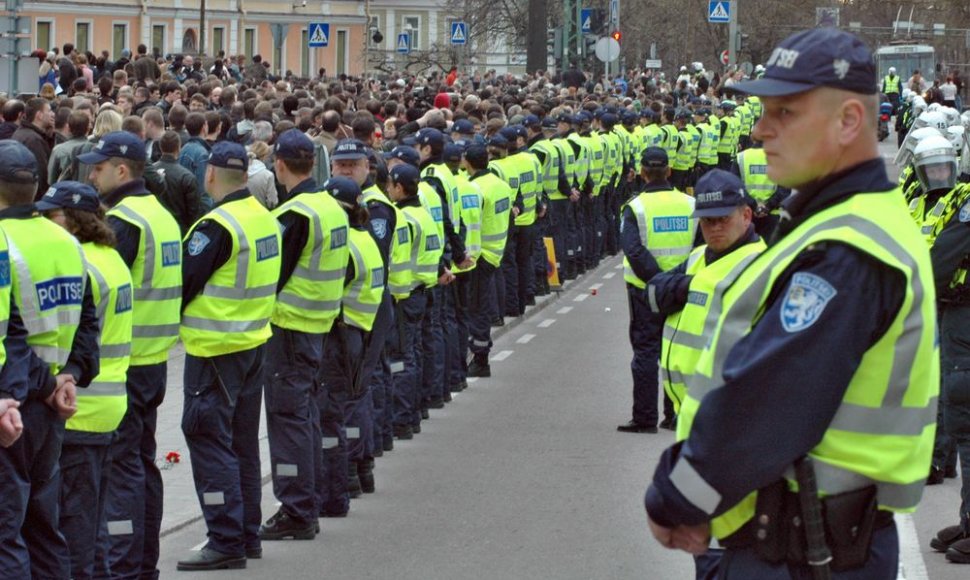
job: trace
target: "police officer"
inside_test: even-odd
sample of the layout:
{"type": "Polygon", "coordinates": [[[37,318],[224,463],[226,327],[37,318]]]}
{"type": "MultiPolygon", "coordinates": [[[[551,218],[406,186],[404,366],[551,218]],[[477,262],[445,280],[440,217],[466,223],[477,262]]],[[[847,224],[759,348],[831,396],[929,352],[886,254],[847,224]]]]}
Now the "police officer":
{"type": "Polygon", "coordinates": [[[205,187],[216,206],[195,224],[186,237],[183,259],[183,308],[180,334],[186,350],[182,428],[190,452],[194,482],[208,531],[206,546],[178,562],[178,570],[245,569],[247,558],[260,558],[261,489],[258,432],[265,353],[281,267],[279,222],[247,190],[248,155],[242,146],[225,140],[212,147],[205,175],[205,187]]]}
{"type": "MultiPolygon", "coordinates": [[[[751,201],[737,176],[715,168],[699,180],[695,192],[696,205],[693,216],[697,219],[706,244],[694,249],[687,261],[672,270],[656,275],[648,285],[656,297],[654,310],[666,316],[661,357],[661,374],[666,393],[672,399],[677,412],[693,413],[699,401],[691,398],[685,387],[695,369],[697,360],[715,322],[710,315],[717,297],[766,246],[753,227],[751,201]]],[[[720,553],[716,550],[696,558],[697,578],[710,578],[716,567],[720,553]]],[[[687,436],[686,421],[677,424],[677,440],[683,440],[687,436]]]]}
{"type": "MultiPolygon", "coordinates": [[[[522,194],[519,187],[519,174],[513,166],[514,160],[510,160],[508,156],[510,147],[515,147],[501,133],[497,133],[491,137],[486,142],[489,159],[488,169],[509,186],[513,195],[513,203],[509,215],[510,223],[508,232],[512,230],[512,220],[523,210],[522,194]]],[[[489,294],[492,302],[491,310],[495,313],[491,326],[504,326],[504,316],[510,314],[506,299],[506,293],[505,272],[500,267],[494,274],[491,285],[493,289],[489,294]]]]}
{"type": "Polygon", "coordinates": [[[694,113],[695,126],[700,135],[701,139],[698,149],[697,168],[696,174],[698,179],[711,170],[718,166],[717,147],[719,141],[720,129],[719,124],[712,123],[710,119],[710,110],[705,107],[697,109],[694,113]]]}
{"type": "MultiPolygon", "coordinates": [[[[352,151],[363,148],[362,142],[348,140],[343,151],[343,159],[333,162],[332,175],[353,179],[362,188],[362,201],[368,208],[370,229],[381,254],[387,276],[385,291],[372,332],[372,341],[386,346],[381,350],[374,349],[368,353],[374,358],[366,362],[366,367],[374,369],[369,380],[374,423],[375,454],[393,450],[393,403],[394,375],[406,371],[400,360],[391,362],[389,352],[396,343],[396,334],[393,327],[395,303],[409,297],[411,276],[410,261],[410,229],[402,212],[394,206],[382,190],[386,183],[378,184],[368,176],[367,165],[352,151]]],[[[410,163],[418,164],[420,157],[412,147],[396,147],[386,161],[389,172],[393,162],[405,156],[411,159],[410,163]]],[[[362,462],[361,469],[366,471],[370,463],[362,462]]],[[[367,474],[359,472],[358,477],[366,480],[367,474]]]]}
{"type": "Polygon", "coordinates": [[[720,124],[720,131],[718,141],[717,151],[719,160],[718,167],[725,170],[729,170],[734,161],[738,146],[740,135],[740,126],[739,119],[733,114],[737,104],[731,100],[725,99],[720,103],[719,108],[721,114],[719,118],[720,124]]]}
{"type": "Polygon", "coordinates": [[[317,527],[316,476],[320,469],[321,441],[317,385],[324,341],[339,313],[345,265],[349,255],[347,240],[348,225],[345,213],[311,176],[314,163],[313,142],[299,130],[291,129],[280,135],[275,145],[274,175],[286,190],[287,202],[272,212],[282,227],[281,270],[272,320],[272,336],[266,345],[266,409],[274,494],[281,504],[279,509],[260,529],[260,539],[313,539],[317,527]]]}
{"type": "Polygon", "coordinates": [[[896,114],[900,106],[900,100],[902,85],[901,78],[897,76],[895,67],[889,67],[887,74],[882,81],[881,92],[887,96],[892,104],[893,108],[893,114],[896,114]]]}
{"type": "Polygon", "coordinates": [[[136,135],[120,131],[106,134],[91,151],[78,157],[80,162],[92,165],[90,180],[108,209],[108,222],[115,231],[118,252],[131,271],[133,286],[133,313],[132,348],[127,377],[128,408],[109,453],[111,463],[106,504],[107,534],[99,539],[100,548],[106,555],[105,567],[116,575],[157,577],[163,493],[161,475],[156,464],[155,432],[159,407],[165,396],[168,352],[178,339],[178,324],[182,296],[181,233],[178,223],[146,187],[143,177],[145,158],[144,144],[136,135]]]}
{"type": "Polygon", "coordinates": [[[548,199],[548,216],[547,227],[548,233],[552,238],[556,256],[556,267],[561,279],[564,279],[569,267],[568,262],[568,227],[570,204],[570,198],[573,194],[573,185],[570,181],[569,171],[575,164],[575,156],[572,148],[563,136],[556,136],[558,122],[549,116],[540,121],[540,127],[530,128],[529,148],[535,151],[543,168],[543,186],[548,199]]]}
{"type": "Polygon", "coordinates": [[[347,502],[350,489],[346,486],[350,473],[359,478],[361,491],[374,492],[372,443],[371,406],[368,396],[368,383],[373,369],[365,367],[374,357],[368,356],[368,349],[383,349],[383,341],[373,342],[371,334],[384,294],[384,265],[378,246],[370,234],[366,207],[361,204],[361,192],[356,182],[348,178],[332,177],[325,185],[326,190],[347,214],[350,226],[348,241],[350,249],[348,262],[345,266],[344,290],[341,300],[341,313],[326,341],[320,375],[326,399],[321,403],[323,436],[327,439],[349,439],[347,432],[356,429],[359,442],[352,446],[345,443],[338,445],[337,452],[328,454],[325,463],[326,509],[346,511],[347,506],[338,505],[347,502]]]}
{"type": "Polygon", "coordinates": [[[60,460],[62,485],[60,527],[71,553],[71,578],[94,578],[96,545],[99,531],[104,524],[104,501],[106,496],[108,449],[127,408],[125,382],[130,357],[132,325],[132,281],[130,271],[115,249],[115,234],[107,223],[97,193],[91,186],[72,181],[63,181],[55,184],[34,206],[48,218],[73,235],[81,245],[101,333],[99,371],[87,388],[78,389],[76,414],[67,421],[60,460]]]}
{"type": "Polygon", "coordinates": [[[474,146],[465,151],[463,165],[471,182],[479,187],[483,197],[482,212],[481,255],[470,275],[468,286],[468,313],[469,349],[473,356],[467,372],[470,377],[490,377],[488,357],[492,344],[490,336],[490,322],[497,313],[494,301],[489,299],[494,289],[494,275],[499,271],[508,236],[514,193],[507,183],[489,170],[489,152],[484,146],[474,146]]]}
{"type": "Polygon", "coordinates": [[[791,193],[790,188],[780,187],[771,181],[767,174],[767,158],[761,142],[756,139],[751,139],[751,146],[738,154],[736,161],[732,166],[732,172],[740,177],[747,192],[756,203],[754,223],[757,234],[769,240],[780,218],[780,208],[782,203],[791,193]]]}
{"type": "Polygon", "coordinates": [[[390,170],[386,188],[390,197],[401,211],[410,231],[410,254],[409,267],[411,274],[407,296],[397,299],[395,314],[396,335],[391,341],[391,356],[392,366],[400,365],[400,370],[394,374],[393,430],[395,438],[410,439],[414,436],[414,425],[420,425],[420,390],[422,374],[422,346],[417,342],[427,306],[429,289],[437,283],[443,245],[437,235],[437,229],[431,216],[422,206],[418,195],[419,171],[410,165],[400,164],[390,170]]]}
{"type": "Polygon", "coordinates": [[[98,328],[92,293],[86,279],[82,248],[70,234],[38,214],[33,205],[38,182],[38,167],[34,156],[17,141],[0,142],[0,226],[5,235],[1,252],[11,260],[3,275],[11,289],[8,323],[4,345],[5,362],[1,398],[18,400],[25,435],[0,452],[3,472],[2,503],[8,518],[0,533],[0,557],[5,575],[20,578],[66,578],[71,576],[70,551],[59,529],[60,478],[58,461],[64,435],[64,422],[76,413],[76,386],[86,387],[99,372],[98,328]]]}
{"type": "MultiPolygon", "coordinates": [[[[539,168],[537,160],[525,147],[525,141],[516,127],[508,126],[500,130],[500,135],[508,141],[508,154],[504,160],[504,165],[515,178],[521,198],[520,210],[515,216],[509,232],[508,251],[504,253],[502,269],[505,286],[505,316],[512,317],[522,316],[530,300],[534,300],[534,270],[532,262],[534,250],[535,223],[537,207],[538,183],[539,168]]],[[[509,179],[510,186],[513,181],[509,179]]]]}
{"type": "Polygon", "coordinates": [[[561,143],[567,157],[567,176],[570,186],[570,192],[564,212],[564,242],[566,249],[565,255],[561,259],[564,269],[563,278],[567,280],[575,279],[580,273],[581,266],[579,256],[581,241],[577,212],[582,188],[588,172],[588,152],[585,145],[573,129],[573,116],[567,113],[560,113],[556,119],[557,125],[557,142],[561,143]]]}
{"type": "Polygon", "coordinates": [[[535,115],[529,115],[522,121],[527,133],[526,146],[536,159],[540,168],[538,179],[541,189],[541,199],[537,217],[537,225],[538,231],[534,241],[533,251],[535,272],[535,295],[547,295],[550,290],[547,269],[547,261],[544,239],[548,234],[553,240],[556,251],[557,270],[561,271],[561,258],[565,251],[561,232],[558,236],[560,247],[555,246],[556,234],[560,227],[558,222],[563,217],[554,215],[551,210],[553,200],[560,200],[560,211],[572,191],[566,177],[565,164],[561,150],[547,137],[555,131],[555,120],[549,119],[551,126],[535,115]]]}
{"type": "Polygon", "coordinates": [[[763,578],[814,576],[806,556],[824,573],[837,577],[892,578],[897,575],[899,545],[891,512],[916,509],[929,465],[939,375],[932,269],[926,246],[899,200],[899,191],[886,177],[875,131],[878,107],[876,73],[871,53],[858,38],[833,28],[797,32],[776,48],[763,79],[734,85],[734,90],[761,95],[765,112],[754,131],[768,155],[768,175],[775,183],[798,191],[784,203],[790,219],[781,221],[774,243],[738,276],[711,314],[719,320],[686,388],[700,404],[693,416],[683,411],[678,419],[688,438],[663,453],[645,499],[651,530],[662,546],[705,553],[712,533],[728,548],[719,570],[722,577],[763,578]],[[803,505],[825,520],[806,519],[803,505]],[[853,537],[852,546],[826,539],[853,537]]]}
{"type": "MultiPolygon", "coordinates": [[[[631,367],[633,378],[633,398],[632,421],[617,427],[619,431],[637,433],[656,433],[658,416],[658,363],[660,354],[663,317],[652,310],[646,284],[658,273],[670,270],[686,260],[692,248],[696,229],[695,222],[691,217],[694,202],[692,198],[673,188],[668,181],[670,169],[666,152],[658,147],[648,147],[641,158],[641,175],[647,186],[624,206],[621,227],[621,246],[624,252],[624,278],[626,282],[630,314],[629,332],[634,355],[631,367]]],[[[665,395],[663,428],[673,429],[673,408],[665,395]]]]}

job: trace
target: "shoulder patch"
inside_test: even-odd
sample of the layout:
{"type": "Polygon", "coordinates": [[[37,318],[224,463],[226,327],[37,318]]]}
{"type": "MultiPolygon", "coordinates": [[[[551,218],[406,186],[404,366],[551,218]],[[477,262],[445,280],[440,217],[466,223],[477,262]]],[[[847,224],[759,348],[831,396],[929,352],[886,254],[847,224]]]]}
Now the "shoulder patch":
{"type": "Polygon", "coordinates": [[[961,207],[959,214],[959,221],[965,223],[970,221],[970,199],[961,207]]]}
{"type": "Polygon", "coordinates": [[[838,292],[826,279],[813,274],[801,272],[794,275],[787,294],[782,305],[780,315],[783,328],[790,333],[799,332],[812,326],[820,317],[826,306],[838,292]]]}
{"type": "Polygon", "coordinates": [[[387,220],[382,218],[372,219],[370,221],[371,228],[377,238],[382,240],[386,237],[387,233],[387,220]]]}
{"type": "Polygon", "coordinates": [[[190,256],[197,256],[202,253],[211,241],[210,238],[203,233],[196,231],[188,243],[187,249],[190,256]]]}

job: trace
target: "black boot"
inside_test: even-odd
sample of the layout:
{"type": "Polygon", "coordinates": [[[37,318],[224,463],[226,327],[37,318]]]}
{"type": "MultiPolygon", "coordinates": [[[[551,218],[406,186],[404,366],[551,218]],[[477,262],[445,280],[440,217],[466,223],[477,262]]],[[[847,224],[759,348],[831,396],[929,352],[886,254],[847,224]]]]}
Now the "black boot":
{"type": "Polygon", "coordinates": [[[373,472],[374,464],[372,459],[370,460],[365,459],[357,464],[357,473],[361,488],[364,494],[375,493],[375,480],[373,472]]]}
{"type": "Polygon", "coordinates": [[[291,538],[297,540],[312,540],[316,534],[314,524],[317,522],[309,523],[304,523],[293,518],[281,509],[278,512],[268,519],[266,523],[261,526],[259,530],[259,535],[260,539],[265,541],[272,540],[282,540],[287,538],[291,538]]]}
{"type": "Polygon", "coordinates": [[[362,493],[361,483],[358,476],[358,469],[357,462],[353,461],[348,461],[348,469],[347,492],[351,498],[357,498],[361,496],[363,492],[362,493]]]}
{"type": "Polygon", "coordinates": [[[468,377],[491,377],[490,366],[486,358],[482,357],[482,358],[476,356],[468,367],[468,377]]]}

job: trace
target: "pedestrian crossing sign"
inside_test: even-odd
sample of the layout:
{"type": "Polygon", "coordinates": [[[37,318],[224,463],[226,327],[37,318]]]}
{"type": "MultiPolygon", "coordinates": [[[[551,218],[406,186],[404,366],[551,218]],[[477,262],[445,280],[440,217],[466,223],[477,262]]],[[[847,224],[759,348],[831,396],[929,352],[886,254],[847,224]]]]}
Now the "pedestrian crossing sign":
{"type": "Polygon", "coordinates": [[[330,28],[329,23],[323,23],[318,22],[309,24],[309,31],[307,43],[308,47],[312,48],[325,47],[329,45],[330,28]]]}
{"type": "Polygon", "coordinates": [[[731,3],[727,0],[709,0],[709,12],[708,21],[712,23],[729,23],[731,19],[730,14],[731,3]]]}
{"type": "Polygon", "coordinates": [[[581,12],[581,33],[588,34],[592,33],[592,9],[583,9],[581,12]]]}
{"type": "Polygon", "coordinates": [[[461,21],[456,21],[451,23],[451,45],[465,45],[467,41],[467,27],[465,22],[461,21]]]}
{"type": "Polygon", "coordinates": [[[408,54],[410,51],[410,37],[409,33],[402,33],[397,36],[396,52],[403,54],[408,54]]]}

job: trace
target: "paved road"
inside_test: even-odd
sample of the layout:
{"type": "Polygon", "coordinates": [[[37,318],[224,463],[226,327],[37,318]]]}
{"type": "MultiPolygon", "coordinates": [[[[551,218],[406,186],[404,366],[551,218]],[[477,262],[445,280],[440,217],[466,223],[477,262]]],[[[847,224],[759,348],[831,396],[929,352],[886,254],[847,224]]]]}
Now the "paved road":
{"type": "MultiPolygon", "coordinates": [[[[659,452],[673,441],[672,434],[634,435],[617,433],[614,426],[629,419],[630,391],[627,310],[619,258],[614,258],[572,285],[556,300],[547,302],[497,340],[492,362],[493,378],[476,380],[445,409],[434,412],[414,441],[398,442],[395,451],[378,460],[376,472],[378,492],[353,501],[348,519],[321,520],[322,532],[315,541],[264,543],[264,559],[250,562],[247,570],[233,573],[233,578],[293,578],[416,579],[541,578],[574,579],[693,578],[690,557],[664,550],[648,538],[641,499],[659,452]]],[[[177,559],[204,541],[205,527],[197,519],[199,514],[178,420],[181,404],[181,355],[171,361],[170,393],[162,409],[159,456],[175,449],[183,461],[165,472],[166,502],[161,568],[163,578],[192,576],[174,571],[177,559]]],[[[905,579],[966,579],[967,568],[949,564],[925,546],[938,528],[955,522],[959,499],[959,480],[948,480],[945,485],[928,488],[917,515],[900,520],[905,579]]],[[[265,486],[263,505],[265,518],[277,509],[269,486],[265,486]]],[[[890,159],[895,149],[888,140],[880,148],[890,159]]]]}

